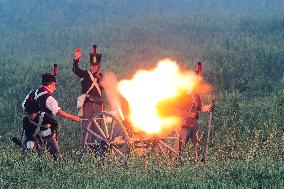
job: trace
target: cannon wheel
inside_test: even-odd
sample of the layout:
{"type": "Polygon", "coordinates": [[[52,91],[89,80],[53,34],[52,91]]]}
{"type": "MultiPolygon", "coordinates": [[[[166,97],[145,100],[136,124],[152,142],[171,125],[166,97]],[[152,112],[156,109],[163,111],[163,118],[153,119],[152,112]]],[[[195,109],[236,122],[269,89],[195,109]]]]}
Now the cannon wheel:
{"type": "Polygon", "coordinates": [[[89,153],[90,148],[95,148],[97,155],[101,156],[108,152],[112,154],[117,157],[121,160],[126,160],[130,150],[128,142],[128,135],[127,131],[122,123],[113,115],[107,112],[99,112],[94,114],[88,119],[86,124],[83,126],[83,130],[81,138],[81,143],[80,147],[81,157],[89,153]],[[97,154],[101,152],[104,154],[97,154]]]}
{"type": "Polygon", "coordinates": [[[180,138],[179,136],[180,134],[179,129],[174,129],[166,136],[159,136],[153,144],[153,148],[152,148],[154,153],[159,156],[169,160],[174,160],[178,157],[179,153],[179,142],[180,138]]]}

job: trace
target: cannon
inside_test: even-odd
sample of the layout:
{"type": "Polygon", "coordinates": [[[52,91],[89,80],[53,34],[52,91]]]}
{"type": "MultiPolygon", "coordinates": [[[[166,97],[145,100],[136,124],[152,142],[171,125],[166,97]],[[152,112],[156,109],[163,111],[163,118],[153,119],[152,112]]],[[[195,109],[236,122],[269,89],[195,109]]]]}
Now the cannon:
{"type": "MultiPolygon", "coordinates": [[[[82,157],[95,149],[96,155],[103,156],[107,153],[111,153],[112,154],[120,159],[127,159],[127,157],[137,154],[140,151],[145,151],[163,158],[170,160],[175,160],[181,153],[180,128],[178,125],[175,127],[166,128],[165,134],[151,134],[144,132],[135,130],[134,126],[124,120],[123,115],[117,116],[105,111],[94,114],[83,127],[80,149],[82,157]]],[[[202,143],[200,148],[204,158],[207,155],[209,140],[205,143],[205,137],[201,138],[202,143]],[[203,149],[206,143],[206,150],[203,149]]],[[[198,61],[198,69],[196,73],[199,75],[201,74],[201,63],[198,61]]],[[[177,109],[178,105],[172,108],[165,106],[165,110],[177,109]]],[[[183,117],[183,113],[188,113],[188,108],[185,108],[181,114],[183,117]]],[[[137,116],[140,112],[140,105],[136,110],[137,116]]],[[[208,137],[210,134],[211,128],[211,124],[209,124],[208,137]]],[[[178,100],[184,103],[183,99],[179,98],[178,100]]],[[[192,80],[187,80],[189,84],[192,80]]],[[[152,105],[156,107],[157,103],[152,105]]],[[[172,104],[168,100],[167,103],[172,104]]],[[[165,63],[168,63],[166,59],[165,63]]],[[[189,107],[192,107],[191,103],[189,107]]],[[[190,87],[191,85],[186,86],[190,87]]],[[[170,65],[172,65],[170,61],[170,65]]]]}
{"type": "Polygon", "coordinates": [[[179,133],[177,129],[173,129],[172,131],[169,131],[167,136],[149,135],[145,133],[141,132],[135,132],[128,122],[122,120],[109,112],[104,111],[93,114],[87,121],[87,124],[84,125],[82,131],[80,149],[80,156],[83,157],[92,153],[95,148],[96,155],[103,156],[107,153],[111,154],[121,160],[126,160],[130,156],[134,155],[138,153],[138,151],[147,151],[158,156],[169,160],[173,160],[177,157],[179,150],[178,135],[179,133]],[[88,142],[88,138],[92,138],[92,140],[88,142]]]}

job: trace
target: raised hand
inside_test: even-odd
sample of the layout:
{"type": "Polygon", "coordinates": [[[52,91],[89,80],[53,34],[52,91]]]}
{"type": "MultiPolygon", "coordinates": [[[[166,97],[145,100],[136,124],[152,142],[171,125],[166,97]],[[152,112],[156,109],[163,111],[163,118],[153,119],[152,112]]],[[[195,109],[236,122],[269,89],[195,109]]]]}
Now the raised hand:
{"type": "Polygon", "coordinates": [[[77,48],[75,51],[74,61],[75,60],[79,60],[81,56],[82,52],[80,48],[77,48]]]}

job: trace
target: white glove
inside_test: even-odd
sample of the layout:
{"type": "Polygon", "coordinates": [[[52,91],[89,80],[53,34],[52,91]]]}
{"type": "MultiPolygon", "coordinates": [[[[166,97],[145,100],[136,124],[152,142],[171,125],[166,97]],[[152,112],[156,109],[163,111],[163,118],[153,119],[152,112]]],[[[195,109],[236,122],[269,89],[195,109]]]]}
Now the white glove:
{"type": "Polygon", "coordinates": [[[28,141],[27,144],[27,149],[32,150],[33,149],[35,145],[33,141],[28,141]]]}

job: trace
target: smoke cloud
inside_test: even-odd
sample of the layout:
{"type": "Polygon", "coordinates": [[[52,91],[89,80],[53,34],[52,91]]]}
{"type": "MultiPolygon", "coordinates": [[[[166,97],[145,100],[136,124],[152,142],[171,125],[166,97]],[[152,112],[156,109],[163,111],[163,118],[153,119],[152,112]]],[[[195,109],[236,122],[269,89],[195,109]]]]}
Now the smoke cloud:
{"type": "Polygon", "coordinates": [[[121,116],[122,119],[124,119],[124,117],[121,110],[121,100],[119,92],[117,88],[118,84],[117,78],[116,78],[115,74],[109,71],[104,76],[103,86],[109,103],[110,103],[111,108],[112,112],[116,114],[117,115],[121,116]]]}

